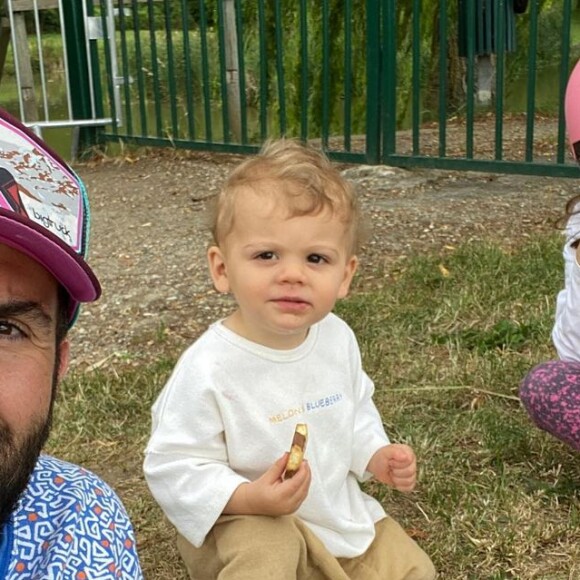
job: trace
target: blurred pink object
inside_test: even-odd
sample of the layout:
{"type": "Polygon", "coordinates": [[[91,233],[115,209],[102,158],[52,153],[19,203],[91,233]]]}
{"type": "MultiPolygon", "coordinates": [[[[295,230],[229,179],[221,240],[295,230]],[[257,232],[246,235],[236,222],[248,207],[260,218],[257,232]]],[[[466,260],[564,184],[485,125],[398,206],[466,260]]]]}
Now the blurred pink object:
{"type": "Polygon", "coordinates": [[[578,162],[580,162],[580,61],[578,61],[573,70],[568,81],[565,97],[565,113],[566,125],[573,155],[578,162]]]}

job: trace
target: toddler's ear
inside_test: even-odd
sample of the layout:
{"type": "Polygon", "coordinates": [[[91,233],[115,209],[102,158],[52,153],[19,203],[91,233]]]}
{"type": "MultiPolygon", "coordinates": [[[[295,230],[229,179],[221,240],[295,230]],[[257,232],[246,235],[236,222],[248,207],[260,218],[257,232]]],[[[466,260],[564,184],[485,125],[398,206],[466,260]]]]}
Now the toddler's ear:
{"type": "Polygon", "coordinates": [[[227,274],[225,260],[221,250],[218,246],[212,246],[208,249],[207,256],[210,273],[215,289],[221,293],[228,293],[230,288],[227,274]]]}
{"type": "Polygon", "coordinates": [[[355,256],[351,256],[346,265],[344,271],[343,280],[340,286],[338,293],[338,298],[340,299],[345,298],[348,294],[351,283],[358,266],[358,258],[355,256]]]}

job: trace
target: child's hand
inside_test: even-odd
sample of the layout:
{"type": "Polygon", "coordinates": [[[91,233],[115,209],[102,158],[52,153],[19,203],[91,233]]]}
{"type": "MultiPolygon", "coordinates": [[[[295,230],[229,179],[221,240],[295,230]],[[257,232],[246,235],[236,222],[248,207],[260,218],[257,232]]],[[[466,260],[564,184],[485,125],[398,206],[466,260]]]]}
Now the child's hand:
{"type": "Polygon", "coordinates": [[[403,492],[408,492],[413,490],[415,486],[417,473],[416,457],[414,451],[408,445],[400,444],[391,444],[377,450],[369,462],[367,469],[377,480],[403,492]]]}
{"type": "Polygon", "coordinates": [[[307,496],[311,479],[311,473],[307,460],[303,461],[299,469],[292,478],[283,481],[282,477],[289,454],[285,453],[274,465],[259,478],[252,482],[240,485],[232,495],[223,512],[225,514],[263,515],[276,516],[292,514],[299,508],[307,496]]]}

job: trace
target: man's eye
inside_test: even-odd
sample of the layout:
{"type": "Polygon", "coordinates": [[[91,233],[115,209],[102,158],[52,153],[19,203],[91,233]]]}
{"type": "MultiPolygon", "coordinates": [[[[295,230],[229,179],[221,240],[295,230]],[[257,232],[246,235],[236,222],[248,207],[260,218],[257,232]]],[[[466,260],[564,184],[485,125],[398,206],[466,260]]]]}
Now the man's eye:
{"type": "Polygon", "coordinates": [[[308,262],[316,264],[319,264],[324,263],[329,261],[323,256],[318,254],[312,254],[308,256],[308,262]]]}
{"type": "Polygon", "coordinates": [[[257,255],[257,259],[262,260],[271,260],[275,258],[275,253],[270,251],[265,251],[267,252],[262,252],[257,255]]]}
{"type": "Polygon", "coordinates": [[[9,322],[5,321],[0,321],[0,338],[15,339],[25,336],[25,334],[22,329],[15,325],[9,322]]]}

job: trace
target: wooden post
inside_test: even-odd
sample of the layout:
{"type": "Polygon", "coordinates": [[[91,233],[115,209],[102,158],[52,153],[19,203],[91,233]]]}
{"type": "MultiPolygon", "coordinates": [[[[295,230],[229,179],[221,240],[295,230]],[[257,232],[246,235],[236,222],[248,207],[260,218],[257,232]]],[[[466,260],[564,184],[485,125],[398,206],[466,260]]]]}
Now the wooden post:
{"type": "Polygon", "coordinates": [[[223,0],[224,16],[225,56],[228,107],[229,121],[232,137],[239,142],[241,141],[241,110],[238,59],[238,52],[235,4],[234,0],[223,0]]]}
{"type": "Polygon", "coordinates": [[[23,108],[23,122],[32,123],[38,121],[38,114],[36,104],[32,66],[25,23],[25,17],[23,12],[18,12],[13,15],[14,23],[14,29],[12,32],[12,39],[14,51],[18,56],[17,62],[21,93],[23,108]]]}

